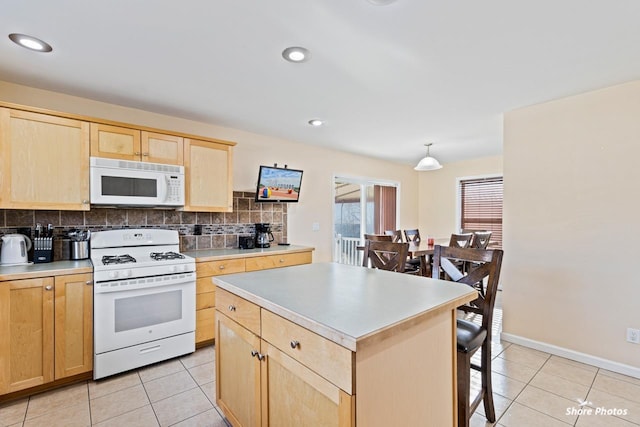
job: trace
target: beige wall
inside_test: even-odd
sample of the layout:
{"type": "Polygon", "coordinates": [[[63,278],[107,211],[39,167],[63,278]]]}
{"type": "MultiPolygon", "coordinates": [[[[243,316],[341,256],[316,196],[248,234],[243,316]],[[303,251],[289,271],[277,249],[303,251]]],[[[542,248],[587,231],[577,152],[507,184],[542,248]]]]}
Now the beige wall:
{"type": "Polygon", "coordinates": [[[234,191],[255,191],[259,164],[271,165],[275,163],[304,170],[300,202],[288,206],[288,231],[289,241],[296,244],[312,245],[316,248],[314,261],[331,261],[333,239],[332,222],[332,178],[334,174],[390,180],[401,182],[399,199],[401,215],[399,221],[401,228],[410,227],[417,223],[418,177],[410,165],[403,165],[321,148],[239,130],[119,106],[13,84],[0,81],[0,100],[9,102],[158,128],[189,133],[237,142],[234,152],[234,191]],[[320,230],[313,233],[311,225],[315,222],[320,223],[320,230]]]}
{"type": "Polygon", "coordinates": [[[625,342],[626,327],[640,328],[640,284],[637,267],[640,237],[638,222],[640,173],[640,81],[629,83],[521,109],[506,114],[504,123],[505,253],[502,278],[504,314],[503,331],[508,334],[594,356],[631,367],[640,367],[640,346],[625,342]]]}
{"type": "Polygon", "coordinates": [[[458,215],[457,194],[457,183],[459,178],[502,174],[503,160],[502,156],[495,156],[444,164],[442,170],[419,172],[419,227],[421,234],[432,236],[438,239],[448,239],[452,233],[456,231],[456,219],[458,215]]]}

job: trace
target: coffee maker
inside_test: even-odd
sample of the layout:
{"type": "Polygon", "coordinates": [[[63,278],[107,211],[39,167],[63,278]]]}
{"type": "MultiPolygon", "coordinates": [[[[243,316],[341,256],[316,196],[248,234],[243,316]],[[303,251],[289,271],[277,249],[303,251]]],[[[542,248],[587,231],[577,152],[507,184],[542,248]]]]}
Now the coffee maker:
{"type": "Polygon", "coordinates": [[[270,223],[255,223],[255,248],[266,248],[270,247],[270,243],[275,239],[271,231],[271,227],[270,223]]]}

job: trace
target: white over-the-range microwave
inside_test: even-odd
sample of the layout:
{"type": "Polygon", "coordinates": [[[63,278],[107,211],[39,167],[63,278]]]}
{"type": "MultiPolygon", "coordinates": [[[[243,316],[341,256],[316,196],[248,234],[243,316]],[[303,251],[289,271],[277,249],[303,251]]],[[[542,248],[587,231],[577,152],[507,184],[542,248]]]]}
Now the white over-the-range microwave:
{"type": "Polygon", "coordinates": [[[185,200],[185,188],[184,167],[182,166],[121,160],[105,158],[90,157],[90,198],[92,204],[112,206],[167,207],[177,207],[184,206],[185,200]]]}

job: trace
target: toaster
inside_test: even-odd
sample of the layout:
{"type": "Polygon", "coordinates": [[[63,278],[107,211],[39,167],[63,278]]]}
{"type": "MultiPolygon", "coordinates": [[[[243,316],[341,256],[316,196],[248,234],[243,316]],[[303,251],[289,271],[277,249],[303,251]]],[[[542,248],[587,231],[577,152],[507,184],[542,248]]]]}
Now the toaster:
{"type": "Polygon", "coordinates": [[[239,241],[239,248],[242,249],[253,249],[255,246],[254,236],[240,236],[238,237],[239,241]]]}

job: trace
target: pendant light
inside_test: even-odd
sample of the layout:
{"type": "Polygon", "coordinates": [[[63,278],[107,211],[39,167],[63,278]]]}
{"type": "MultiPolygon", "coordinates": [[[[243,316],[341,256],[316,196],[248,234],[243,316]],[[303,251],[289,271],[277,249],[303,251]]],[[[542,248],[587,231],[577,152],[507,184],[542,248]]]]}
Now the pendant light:
{"type": "Polygon", "coordinates": [[[427,152],[425,158],[421,159],[417,166],[413,169],[419,171],[426,171],[437,170],[442,168],[442,166],[436,158],[430,157],[429,152],[429,148],[433,143],[427,143],[429,144],[424,144],[427,148],[427,152]]]}

